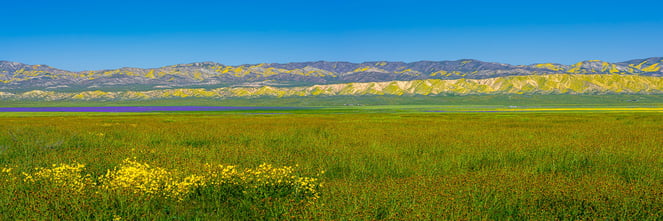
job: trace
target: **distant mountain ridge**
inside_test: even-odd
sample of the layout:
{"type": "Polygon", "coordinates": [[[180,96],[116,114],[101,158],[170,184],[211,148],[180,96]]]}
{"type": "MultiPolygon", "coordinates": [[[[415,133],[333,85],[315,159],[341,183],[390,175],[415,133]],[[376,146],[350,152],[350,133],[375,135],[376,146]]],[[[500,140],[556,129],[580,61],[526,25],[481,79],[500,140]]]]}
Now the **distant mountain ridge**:
{"type": "Polygon", "coordinates": [[[44,65],[30,65],[7,61],[0,61],[0,92],[9,93],[20,93],[34,90],[68,92],[97,90],[118,91],[143,91],[174,88],[202,88],[209,89],[227,87],[255,87],[268,86],[277,88],[284,87],[308,87],[316,85],[398,81],[429,80],[486,79],[513,76],[544,75],[631,75],[657,77],[663,77],[663,56],[612,63],[596,60],[583,61],[572,65],[549,63],[526,65],[514,65],[466,59],[450,61],[388,62],[383,61],[359,63],[318,61],[314,62],[280,63],[267,63],[251,65],[228,66],[213,62],[199,62],[146,69],[138,68],[124,68],[108,70],[74,72],[59,69],[44,65]]]}
{"type": "Polygon", "coordinates": [[[511,76],[482,79],[462,79],[446,80],[434,79],[402,81],[330,84],[298,87],[273,87],[269,86],[249,87],[226,87],[210,89],[196,88],[162,89],[143,91],[103,91],[99,90],[76,92],[61,92],[36,90],[20,93],[0,92],[0,100],[36,100],[40,101],[63,100],[79,101],[84,100],[98,100],[102,101],[125,100],[136,100],[194,98],[209,98],[213,99],[236,98],[271,97],[369,96],[426,96],[508,94],[663,94],[663,77],[632,75],[582,74],[553,74],[545,75],[511,76]]]}

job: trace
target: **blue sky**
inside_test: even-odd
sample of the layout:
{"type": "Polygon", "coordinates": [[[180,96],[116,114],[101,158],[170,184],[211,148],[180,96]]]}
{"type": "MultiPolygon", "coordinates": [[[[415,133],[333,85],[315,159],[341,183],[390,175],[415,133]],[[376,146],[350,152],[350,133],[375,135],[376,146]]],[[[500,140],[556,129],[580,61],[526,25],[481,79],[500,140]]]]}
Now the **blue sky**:
{"type": "Polygon", "coordinates": [[[0,33],[0,59],[31,64],[45,64],[58,68],[75,71],[133,67],[147,68],[201,61],[213,61],[229,65],[310,61],[385,61],[454,60],[468,58],[513,64],[528,64],[546,62],[569,64],[588,59],[598,59],[614,62],[646,57],[663,56],[663,2],[650,0],[632,1],[411,1],[263,1],[259,0],[231,1],[202,1],[198,0],[178,1],[121,1],[50,1],[22,0],[3,2],[0,8],[0,20],[4,21],[0,33]]]}

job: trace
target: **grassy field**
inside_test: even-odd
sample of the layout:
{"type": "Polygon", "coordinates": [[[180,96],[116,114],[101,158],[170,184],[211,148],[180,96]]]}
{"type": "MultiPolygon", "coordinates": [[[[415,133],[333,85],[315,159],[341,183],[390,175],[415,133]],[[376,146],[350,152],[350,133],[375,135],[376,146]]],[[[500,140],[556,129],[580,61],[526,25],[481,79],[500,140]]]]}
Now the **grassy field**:
{"type": "Polygon", "coordinates": [[[585,112],[457,112],[377,111],[373,108],[336,110],[301,110],[280,114],[247,114],[255,112],[222,112],[123,114],[5,114],[0,119],[0,192],[0,219],[98,219],[107,220],[276,219],[542,219],[602,219],[663,220],[663,114],[660,110],[585,112]]]}
{"type": "Polygon", "coordinates": [[[68,101],[64,100],[58,101],[30,101],[24,100],[20,101],[0,100],[0,107],[35,107],[54,106],[58,107],[69,106],[200,106],[276,106],[299,107],[327,107],[353,105],[373,106],[396,105],[437,105],[450,106],[454,105],[495,106],[530,106],[534,105],[553,106],[624,106],[661,106],[663,102],[663,95],[622,94],[602,95],[579,95],[569,94],[547,95],[514,95],[500,95],[428,96],[344,96],[322,97],[288,97],[275,99],[270,97],[215,99],[190,98],[182,99],[143,100],[125,101],[68,101]]]}

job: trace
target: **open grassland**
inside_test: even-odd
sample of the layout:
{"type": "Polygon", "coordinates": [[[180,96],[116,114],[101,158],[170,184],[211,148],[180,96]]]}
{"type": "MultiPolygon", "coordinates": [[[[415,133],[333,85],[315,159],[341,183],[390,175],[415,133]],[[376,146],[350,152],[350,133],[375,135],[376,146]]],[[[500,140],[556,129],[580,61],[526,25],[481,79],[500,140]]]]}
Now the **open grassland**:
{"type": "Polygon", "coordinates": [[[657,94],[599,94],[595,95],[585,94],[551,94],[547,95],[537,94],[511,94],[507,95],[461,95],[415,96],[345,96],[311,97],[286,97],[276,99],[272,97],[233,98],[223,99],[188,98],[182,99],[163,99],[120,101],[114,101],[110,102],[106,100],[75,101],[61,100],[50,101],[34,100],[0,100],[0,107],[49,107],[88,106],[206,106],[274,106],[299,107],[304,106],[309,107],[314,106],[323,107],[353,105],[362,105],[366,106],[377,105],[456,105],[527,106],[537,105],[552,106],[597,106],[601,107],[610,106],[661,106],[663,102],[663,95],[657,94]]]}
{"type": "Polygon", "coordinates": [[[0,219],[148,219],[182,220],[199,219],[380,219],[602,219],[663,220],[663,112],[552,113],[529,112],[469,113],[419,113],[415,112],[319,114],[315,111],[296,112],[290,114],[270,115],[215,113],[117,115],[5,116],[0,119],[0,171],[0,219]]]}

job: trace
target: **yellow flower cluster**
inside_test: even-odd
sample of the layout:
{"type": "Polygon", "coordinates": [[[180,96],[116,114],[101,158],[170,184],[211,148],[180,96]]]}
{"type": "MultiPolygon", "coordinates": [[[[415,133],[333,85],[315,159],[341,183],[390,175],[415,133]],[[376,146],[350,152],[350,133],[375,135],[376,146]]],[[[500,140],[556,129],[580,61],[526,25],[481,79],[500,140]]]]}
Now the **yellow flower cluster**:
{"type": "Polygon", "coordinates": [[[275,167],[270,164],[262,164],[255,168],[250,168],[242,170],[238,170],[235,166],[219,165],[214,166],[208,164],[206,167],[206,178],[204,182],[206,186],[217,186],[222,185],[229,186],[234,186],[239,189],[245,194],[258,193],[258,195],[273,194],[289,195],[304,200],[313,201],[319,198],[319,194],[318,190],[322,187],[322,183],[316,178],[296,175],[294,168],[289,166],[279,167],[275,167]]]}
{"type": "MultiPolygon", "coordinates": [[[[311,201],[319,198],[318,190],[323,184],[316,178],[296,175],[295,170],[290,166],[276,167],[269,164],[263,164],[257,167],[240,170],[235,166],[225,165],[214,165],[206,164],[203,173],[185,176],[179,173],[129,159],[125,159],[119,167],[111,169],[97,179],[99,183],[95,183],[89,174],[81,175],[86,165],[80,164],[55,164],[50,168],[36,168],[34,173],[23,173],[23,182],[35,184],[45,188],[57,188],[69,191],[80,192],[87,188],[94,188],[89,193],[97,193],[106,192],[115,195],[141,196],[148,199],[155,198],[166,198],[181,201],[201,187],[213,189],[215,191],[226,191],[230,188],[247,195],[245,197],[261,196],[277,193],[278,196],[289,196],[304,200],[311,201]]],[[[12,168],[1,168],[0,175],[6,178],[12,175],[12,168]]]]}
{"type": "Polygon", "coordinates": [[[254,169],[246,169],[241,175],[241,179],[245,184],[251,188],[277,188],[282,187],[289,188],[293,188],[293,193],[302,196],[307,197],[312,200],[319,198],[318,189],[321,185],[318,179],[310,177],[301,177],[296,175],[293,167],[286,166],[282,167],[274,167],[269,164],[262,164],[254,169]]]}
{"type": "Polygon", "coordinates": [[[125,159],[122,165],[118,168],[109,171],[100,178],[101,188],[108,190],[141,195],[149,197],[160,196],[181,200],[194,188],[202,185],[203,177],[195,175],[188,176],[182,179],[178,179],[173,173],[162,168],[157,167],[153,167],[147,164],[136,162],[129,159],[125,159]]]}
{"type": "Polygon", "coordinates": [[[88,185],[94,184],[89,174],[87,175],[80,174],[86,165],[76,163],[71,165],[67,164],[53,164],[51,168],[36,168],[33,174],[23,173],[25,182],[38,183],[43,186],[52,186],[66,190],[77,192],[81,191],[88,185]]]}
{"type": "Polygon", "coordinates": [[[239,185],[238,179],[236,178],[241,177],[241,173],[238,171],[236,166],[228,165],[217,165],[205,164],[205,171],[206,175],[205,184],[208,185],[217,185],[230,184],[239,185]]]}
{"type": "Polygon", "coordinates": [[[0,183],[4,185],[7,185],[8,182],[12,182],[16,180],[17,179],[15,175],[12,173],[13,169],[14,168],[2,168],[0,171],[0,183]]]}

